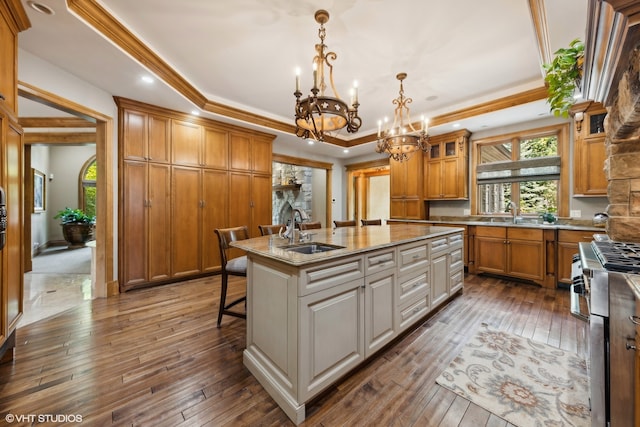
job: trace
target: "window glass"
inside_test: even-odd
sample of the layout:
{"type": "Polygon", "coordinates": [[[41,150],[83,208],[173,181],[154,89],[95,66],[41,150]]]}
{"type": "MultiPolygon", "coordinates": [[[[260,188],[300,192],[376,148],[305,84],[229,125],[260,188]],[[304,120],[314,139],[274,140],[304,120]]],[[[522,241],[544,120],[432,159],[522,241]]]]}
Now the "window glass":
{"type": "Polygon", "coordinates": [[[511,213],[510,208],[511,201],[517,206],[519,214],[536,215],[545,212],[557,212],[559,204],[558,195],[561,159],[558,154],[558,137],[556,133],[547,135],[531,137],[526,136],[510,138],[509,142],[500,141],[477,145],[478,153],[478,162],[476,180],[478,195],[477,214],[500,214],[511,213]]]}
{"type": "Polygon", "coordinates": [[[91,161],[87,162],[87,166],[82,170],[82,190],[81,197],[82,201],[81,205],[86,214],[90,216],[96,216],[96,195],[97,165],[95,156],[91,161]]]}

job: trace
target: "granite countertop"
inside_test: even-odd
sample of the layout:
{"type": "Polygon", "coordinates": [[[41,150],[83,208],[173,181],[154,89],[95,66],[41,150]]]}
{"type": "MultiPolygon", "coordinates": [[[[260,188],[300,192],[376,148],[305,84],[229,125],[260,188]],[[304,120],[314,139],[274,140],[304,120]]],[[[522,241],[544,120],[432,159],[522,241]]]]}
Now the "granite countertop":
{"type": "Polygon", "coordinates": [[[592,225],[580,224],[557,223],[553,224],[547,224],[540,222],[532,222],[537,220],[525,219],[524,222],[519,223],[515,223],[505,220],[497,220],[493,221],[479,220],[452,219],[450,220],[396,220],[390,219],[386,222],[404,222],[409,221],[413,223],[426,223],[460,225],[500,226],[505,227],[539,228],[548,229],[576,230],[583,231],[592,231],[602,233],[606,233],[605,227],[597,227],[592,225]]]}
{"type": "Polygon", "coordinates": [[[310,243],[335,245],[343,248],[317,253],[305,254],[289,251],[281,247],[290,245],[288,239],[283,239],[277,236],[265,236],[233,242],[231,246],[244,250],[248,253],[268,258],[294,266],[301,266],[314,263],[321,262],[375,250],[463,231],[462,228],[423,225],[417,224],[396,224],[392,225],[343,227],[308,230],[312,237],[312,242],[297,243],[297,245],[310,243]]]}

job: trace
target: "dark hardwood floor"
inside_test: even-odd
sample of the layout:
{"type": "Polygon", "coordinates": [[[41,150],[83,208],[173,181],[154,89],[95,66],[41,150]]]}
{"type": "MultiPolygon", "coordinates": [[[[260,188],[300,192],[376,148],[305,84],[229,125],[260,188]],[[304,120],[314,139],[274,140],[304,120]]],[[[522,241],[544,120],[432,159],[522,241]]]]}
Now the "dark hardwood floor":
{"type": "MultiPolygon", "coordinates": [[[[21,416],[48,414],[67,416],[68,425],[184,426],[259,425],[270,426],[293,425],[272,399],[241,363],[245,342],[245,320],[224,316],[222,329],[216,328],[220,276],[134,291],[111,298],[89,301],[53,317],[17,329],[16,361],[0,366],[0,419],[4,424],[6,414],[21,416]],[[71,415],[81,415],[82,423],[74,423],[71,415]]],[[[438,385],[434,381],[482,323],[582,354],[586,351],[579,344],[586,332],[584,324],[569,315],[568,292],[488,277],[467,275],[464,292],[372,360],[329,390],[307,407],[306,426],[511,426],[506,422],[438,385]]],[[[243,287],[242,279],[235,279],[231,289],[243,287]]],[[[40,424],[34,419],[33,425],[61,425],[61,422],[40,424]]],[[[33,424],[13,422],[12,426],[33,424]]]]}

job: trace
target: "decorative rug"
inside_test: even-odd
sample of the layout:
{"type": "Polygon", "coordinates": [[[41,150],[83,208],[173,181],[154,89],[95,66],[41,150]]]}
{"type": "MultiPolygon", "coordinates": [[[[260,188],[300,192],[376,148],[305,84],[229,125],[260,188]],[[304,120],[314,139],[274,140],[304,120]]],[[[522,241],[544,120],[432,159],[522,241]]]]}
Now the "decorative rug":
{"type": "Polygon", "coordinates": [[[570,426],[579,427],[591,425],[589,406],[589,384],[586,361],[576,354],[506,332],[493,330],[484,322],[480,329],[436,381],[440,384],[479,406],[519,427],[551,427],[570,426]]]}

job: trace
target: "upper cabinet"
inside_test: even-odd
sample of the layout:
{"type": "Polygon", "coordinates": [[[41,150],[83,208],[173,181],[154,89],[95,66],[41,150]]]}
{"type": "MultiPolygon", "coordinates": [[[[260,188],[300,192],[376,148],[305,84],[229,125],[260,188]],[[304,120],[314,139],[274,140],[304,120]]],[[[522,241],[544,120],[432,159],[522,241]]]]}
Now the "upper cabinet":
{"type": "Polygon", "coordinates": [[[574,118],[574,160],[573,164],[574,182],[573,196],[607,196],[607,180],[604,169],[604,164],[606,159],[604,121],[607,111],[601,103],[587,102],[574,105],[571,112],[574,118]]]}
{"type": "Polygon", "coordinates": [[[468,168],[469,159],[468,144],[470,132],[466,130],[435,136],[430,139],[430,150],[424,157],[424,185],[425,199],[430,200],[456,199],[461,200],[468,200],[468,183],[469,179],[468,168]]]}
{"type": "Polygon", "coordinates": [[[128,160],[132,160],[149,161],[157,163],[170,163],[170,122],[169,118],[155,115],[145,112],[134,110],[125,110],[122,116],[123,123],[122,130],[122,143],[123,157],[128,160]]]}
{"type": "Polygon", "coordinates": [[[396,219],[425,219],[425,210],[423,198],[423,190],[422,186],[423,178],[423,157],[422,152],[417,152],[410,158],[402,162],[390,160],[390,217],[396,219]]]}

